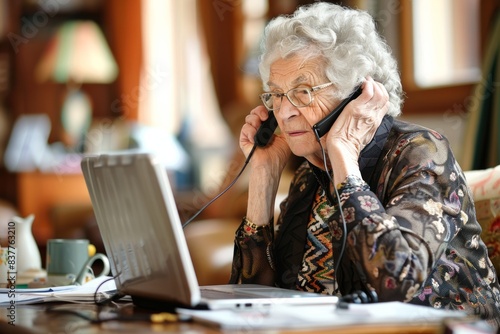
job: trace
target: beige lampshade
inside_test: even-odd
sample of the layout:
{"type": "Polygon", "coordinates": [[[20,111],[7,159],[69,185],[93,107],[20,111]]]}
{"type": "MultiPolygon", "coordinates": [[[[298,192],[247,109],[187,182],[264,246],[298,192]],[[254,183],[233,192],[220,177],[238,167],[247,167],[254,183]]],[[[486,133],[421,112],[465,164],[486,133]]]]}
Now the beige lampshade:
{"type": "Polygon", "coordinates": [[[57,31],[56,35],[50,40],[49,44],[35,70],[36,79],[42,82],[49,80],[61,83],[73,82],[78,83],[109,83],[114,81],[118,73],[118,67],[104,36],[98,25],[92,21],[68,21],[61,26],[57,31]]]}

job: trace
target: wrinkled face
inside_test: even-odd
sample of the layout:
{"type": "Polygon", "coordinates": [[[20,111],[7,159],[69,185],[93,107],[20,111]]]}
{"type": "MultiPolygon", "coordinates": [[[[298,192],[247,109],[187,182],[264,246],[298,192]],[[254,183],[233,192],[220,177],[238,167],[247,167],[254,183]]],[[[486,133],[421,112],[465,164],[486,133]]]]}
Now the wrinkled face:
{"type": "MultiPolygon", "coordinates": [[[[312,128],[312,126],[323,118],[340,102],[333,97],[334,85],[312,93],[313,99],[312,103],[305,107],[296,107],[285,97],[283,97],[280,109],[274,111],[278,123],[282,133],[285,137],[291,150],[295,155],[304,157],[312,162],[316,158],[321,157],[321,152],[312,128]]],[[[281,93],[287,93],[291,88],[304,87],[310,88],[330,82],[325,76],[323,71],[324,65],[320,58],[309,59],[305,61],[299,55],[284,59],[279,59],[272,63],[270,70],[270,75],[268,84],[270,92],[281,93]]]]}

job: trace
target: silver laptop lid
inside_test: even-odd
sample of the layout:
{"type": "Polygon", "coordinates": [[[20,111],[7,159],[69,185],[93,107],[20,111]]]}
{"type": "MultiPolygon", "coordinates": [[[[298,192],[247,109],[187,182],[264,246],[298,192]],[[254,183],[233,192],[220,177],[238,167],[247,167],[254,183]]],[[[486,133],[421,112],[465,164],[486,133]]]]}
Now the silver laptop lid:
{"type": "Polygon", "coordinates": [[[185,305],[196,306],[200,301],[200,292],[195,272],[192,264],[174,199],[166,172],[154,157],[145,153],[119,153],[84,157],[81,165],[105,248],[111,264],[113,274],[117,276],[115,280],[119,291],[128,295],[164,300],[185,305]]]}

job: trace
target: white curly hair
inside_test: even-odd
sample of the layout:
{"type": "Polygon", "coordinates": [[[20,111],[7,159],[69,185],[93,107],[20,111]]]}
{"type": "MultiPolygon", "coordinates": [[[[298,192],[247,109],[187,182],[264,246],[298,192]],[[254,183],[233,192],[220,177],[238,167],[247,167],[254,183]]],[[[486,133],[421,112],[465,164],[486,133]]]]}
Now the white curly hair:
{"type": "Polygon", "coordinates": [[[356,86],[362,82],[366,76],[371,76],[374,80],[383,84],[389,93],[390,107],[388,114],[395,117],[400,114],[403,101],[403,95],[401,82],[397,64],[388,45],[377,32],[373,18],[367,12],[348,8],[325,2],[318,2],[313,4],[300,7],[291,15],[283,15],[272,19],[266,27],[261,45],[261,55],[259,69],[265,91],[269,90],[267,83],[269,79],[271,64],[278,59],[298,55],[302,56],[305,60],[312,57],[322,56],[325,62],[325,74],[328,79],[335,84],[337,91],[336,97],[342,99],[348,96],[356,86]]]}

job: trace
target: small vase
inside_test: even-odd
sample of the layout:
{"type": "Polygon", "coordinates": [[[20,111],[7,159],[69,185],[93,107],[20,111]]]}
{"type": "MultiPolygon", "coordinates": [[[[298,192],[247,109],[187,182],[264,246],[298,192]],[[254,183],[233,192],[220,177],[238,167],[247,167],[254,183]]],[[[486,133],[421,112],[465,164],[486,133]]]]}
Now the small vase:
{"type": "Polygon", "coordinates": [[[32,214],[25,218],[17,217],[19,216],[12,217],[11,222],[14,223],[14,234],[10,233],[9,245],[15,247],[16,251],[16,270],[18,275],[22,275],[28,271],[41,271],[41,256],[36,242],[32,233],[32,224],[34,220],[34,215],[32,214]]]}

